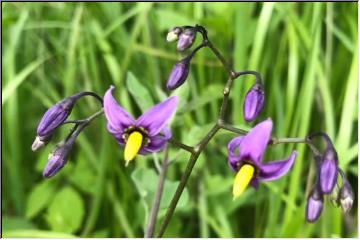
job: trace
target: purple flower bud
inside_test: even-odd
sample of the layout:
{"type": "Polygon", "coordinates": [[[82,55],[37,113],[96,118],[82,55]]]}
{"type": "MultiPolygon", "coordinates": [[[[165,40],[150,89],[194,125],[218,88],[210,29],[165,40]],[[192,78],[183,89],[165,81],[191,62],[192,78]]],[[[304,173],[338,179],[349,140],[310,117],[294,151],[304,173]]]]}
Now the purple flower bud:
{"type": "Polygon", "coordinates": [[[71,112],[72,109],[76,100],[76,97],[72,96],[65,99],[48,109],[40,121],[38,125],[37,131],[37,135],[41,137],[48,137],[53,131],[55,129],[65,121],[71,112]]]}
{"type": "Polygon", "coordinates": [[[320,167],[320,188],[322,192],[322,193],[327,194],[331,193],[336,183],[338,174],[338,163],[337,154],[331,143],[328,143],[328,145],[323,155],[323,156],[320,167]]]}
{"type": "Polygon", "coordinates": [[[309,197],[308,198],[306,208],[306,220],[309,222],[315,222],[319,217],[322,211],[323,207],[323,203],[324,201],[322,193],[319,190],[317,185],[316,185],[311,192],[309,197]]]}
{"type": "Polygon", "coordinates": [[[264,92],[262,85],[258,83],[255,83],[247,93],[245,97],[245,99],[243,107],[243,113],[245,121],[249,122],[254,120],[259,114],[262,110],[264,106],[265,99],[264,92]]]}
{"type": "Polygon", "coordinates": [[[344,185],[341,187],[340,192],[340,202],[342,210],[346,213],[350,211],[352,207],[354,199],[354,194],[352,188],[348,182],[349,181],[345,180],[344,185]]]}
{"type": "Polygon", "coordinates": [[[184,31],[180,33],[178,41],[177,46],[178,51],[183,51],[191,47],[193,43],[195,40],[196,36],[196,32],[194,28],[186,28],[183,30],[184,31]]]}
{"type": "Polygon", "coordinates": [[[61,143],[57,145],[55,149],[49,156],[49,158],[47,164],[44,169],[43,174],[44,177],[49,178],[53,176],[63,168],[67,161],[67,157],[72,147],[74,141],[70,141],[66,143],[61,143]]]}
{"type": "Polygon", "coordinates": [[[184,83],[188,75],[189,71],[189,61],[186,59],[183,60],[175,64],[171,72],[167,82],[167,87],[169,90],[173,90],[175,89],[184,83]]]}

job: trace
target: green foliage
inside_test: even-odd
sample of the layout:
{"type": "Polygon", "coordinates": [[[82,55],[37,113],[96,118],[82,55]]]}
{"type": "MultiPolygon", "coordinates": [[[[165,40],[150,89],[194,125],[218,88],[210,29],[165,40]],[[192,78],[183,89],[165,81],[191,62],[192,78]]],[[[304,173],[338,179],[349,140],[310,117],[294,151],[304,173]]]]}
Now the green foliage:
{"type": "MultiPolygon", "coordinates": [[[[171,95],[180,96],[179,107],[171,125],[174,137],[190,145],[196,143],[217,119],[224,85],[227,79],[224,70],[211,52],[205,49],[197,53],[192,62],[188,79],[182,87],[172,92],[165,90],[166,81],[174,63],[185,55],[176,52],[176,44],[165,42],[167,30],[175,25],[202,24],[207,28],[210,38],[237,70],[255,70],[260,72],[265,83],[266,105],[258,121],[271,116],[274,122],[273,136],[301,137],[310,132],[325,131],[333,138],[338,152],[340,165],[346,172],[357,195],[358,173],[357,157],[358,153],[357,131],[358,121],[358,56],[357,3],[108,3],[26,3],[6,2],[2,4],[3,50],[2,131],[3,165],[3,190],[2,195],[3,237],[142,237],[159,176],[154,165],[162,160],[162,153],[137,158],[129,167],[124,168],[123,150],[106,130],[105,119],[96,119],[79,137],[67,164],[53,179],[45,179],[41,176],[48,154],[69,129],[66,125],[56,133],[51,143],[39,152],[31,153],[31,147],[38,121],[47,108],[64,97],[82,91],[93,91],[102,96],[111,84],[115,86],[114,94],[124,108],[137,117],[147,108],[171,95]]],[[[284,179],[260,185],[259,190],[248,189],[239,200],[233,202],[231,192],[233,173],[226,163],[227,143],[235,135],[220,131],[201,155],[189,180],[186,190],[164,236],[174,237],[357,237],[357,200],[350,214],[341,214],[340,210],[327,204],[319,221],[314,224],[305,223],[304,217],[306,197],[316,177],[312,157],[307,148],[301,145],[281,145],[269,147],[265,160],[285,158],[293,148],[300,153],[292,170],[284,179]]],[[[188,161],[188,154],[171,146],[170,157],[173,161],[167,172],[165,189],[161,204],[161,219],[188,161]]],[[[235,81],[230,96],[228,121],[245,129],[253,126],[243,121],[242,105],[245,94],[255,80],[251,77],[241,77],[235,81]]],[[[85,118],[100,108],[90,97],[78,102],[70,119],[85,118]]],[[[201,40],[198,36],[195,45],[201,40]]]]}

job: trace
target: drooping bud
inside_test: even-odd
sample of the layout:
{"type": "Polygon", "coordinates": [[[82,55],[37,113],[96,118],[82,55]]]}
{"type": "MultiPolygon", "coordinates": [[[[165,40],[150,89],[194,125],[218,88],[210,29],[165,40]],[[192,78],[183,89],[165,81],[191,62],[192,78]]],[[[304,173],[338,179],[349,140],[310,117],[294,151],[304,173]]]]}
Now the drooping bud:
{"type": "Polygon", "coordinates": [[[166,38],[167,42],[171,42],[175,41],[179,39],[179,36],[182,31],[183,30],[179,27],[176,27],[174,28],[168,32],[168,33],[166,38]]]}
{"type": "Polygon", "coordinates": [[[195,28],[191,27],[187,28],[186,28],[180,33],[177,45],[177,50],[179,51],[183,51],[191,47],[194,42],[196,38],[196,32],[195,28]]]}
{"type": "Polygon", "coordinates": [[[173,67],[167,82],[167,89],[172,90],[176,89],[177,88],[184,83],[188,75],[189,71],[190,64],[189,63],[189,59],[187,58],[184,59],[176,63],[173,67]]]}
{"type": "Polygon", "coordinates": [[[70,141],[66,143],[62,142],[56,146],[56,147],[52,153],[50,153],[49,158],[47,164],[44,169],[43,174],[44,177],[49,178],[53,176],[63,168],[67,161],[67,158],[73,144],[73,141],[70,141]]]}
{"type": "Polygon", "coordinates": [[[306,208],[306,220],[309,222],[315,222],[319,217],[322,211],[323,207],[323,203],[324,201],[323,196],[317,185],[315,185],[315,186],[312,190],[308,198],[306,208]]]}
{"type": "Polygon", "coordinates": [[[47,137],[52,134],[53,131],[66,120],[69,115],[70,114],[76,100],[76,95],[64,99],[47,110],[44,115],[40,121],[38,125],[37,131],[37,135],[41,137],[47,137]]]}
{"type": "Polygon", "coordinates": [[[328,143],[328,145],[323,155],[320,167],[320,186],[322,193],[327,194],[331,193],[336,183],[338,174],[338,160],[336,151],[332,145],[332,143],[328,143]]]}
{"type": "Polygon", "coordinates": [[[347,182],[349,181],[345,180],[343,185],[340,189],[340,202],[342,210],[346,213],[350,211],[352,207],[354,199],[354,194],[351,185],[347,182]]]}
{"type": "Polygon", "coordinates": [[[243,107],[243,113],[245,121],[249,122],[254,120],[260,113],[262,110],[264,106],[265,98],[264,91],[262,85],[258,83],[255,83],[247,93],[245,97],[245,99],[243,107]]]}

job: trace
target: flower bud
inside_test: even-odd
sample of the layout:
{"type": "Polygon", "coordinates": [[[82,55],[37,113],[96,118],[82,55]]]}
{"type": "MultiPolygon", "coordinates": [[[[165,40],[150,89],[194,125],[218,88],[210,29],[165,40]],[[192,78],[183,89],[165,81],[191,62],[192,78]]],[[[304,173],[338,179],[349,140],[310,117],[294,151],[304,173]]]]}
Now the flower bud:
{"type": "Polygon", "coordinates": [[[195,40],[196,36],[196,32],[194,28],[186,28],[180,33],[178,41],[177,46],[178,51],[183,51],[191,47],[193,43],[195,40]]]}
{"type": "Polygon", "coordinates": [[[338,174],[338,163],[337,154],[335,150],[332,145],[332,144],[329,143],[323,155],[320,167],[320,188],[322,192],[322,193],[327,194],[331,193],[336,183],[338,174]]]}
{"type": "Polygon", "coordinates": [[[317,185],[316,185],[311,192],[309,197],[308,198],[306,208],[306,220],[309,222],[315,222],[319,217],[322,211],[323,207],[323,203],[324,201],[322,193],[319,190],[317,185]]]}
{"type": "Polygon", "coordinates": [[[69,97],[65,99],[64,99],[47,110],[46,112],[40,121],[38,125],[37,131],[37,135],[41,137],[49,137],[52,133],[54,129],[55,129],[65,121],[71,112],[72,109],[76,100],[76,97],[72,96],[74,97],[69,97]]]}
{"type": "Polygon", "coordinates": [[[63,168],[67,161],[67,157],[72,147],[74,141],[70,141],[66,143],[61,143],[57,145],[55,149],[49,156],[49,158],[47,164],[44,169],[43,174],[44,177],[49,178],[53,176],[63,168]]]}
{"type": "Polygon", "coordinates": [[[247,93],[245,97],[245,99],[243,107],[243,113],[245,121],[249,122],[254,120],[260,113],[262,110],[264,106],[265,99],[264,92],[262,85],[258,83],[255,83],[247,93]]]}
{"type": "Polygon", "coordinates": [[[185,59],[175,64],[171,72],[167,82],[167,87],[169,90],[173,90],[175,89],[184,83],[188,75],[189,71],[189,60],[185,59]]]}
{"type": "Polygon", "coordinates": [[[175,41],[179,39],[179,36],[182,31],[183,30],[179,27],[176,27],[174,28],[168,32],[168,33],[166,38],[167,42],[171,42],[175,41]]]}
{"type": "Polygon", "coordinates": [[[342,210],[346,213],[350,211],[352,207],[354,199],[354,194],[352,188],[348,182],[346,180],[340,190],[340,202],[342,210]]]}

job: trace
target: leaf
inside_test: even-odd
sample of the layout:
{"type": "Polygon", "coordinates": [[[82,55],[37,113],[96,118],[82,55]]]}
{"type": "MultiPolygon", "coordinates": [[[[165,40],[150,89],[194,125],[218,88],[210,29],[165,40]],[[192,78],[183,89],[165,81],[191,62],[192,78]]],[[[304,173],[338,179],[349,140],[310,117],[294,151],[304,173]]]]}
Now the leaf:
{"type": "Polygon", "coordinates": [[[135,100],[137,104],[142,111],[143,112],[154,105],[154,102],[149,92],[135,76],[130,72],[128,72],[127,77],[127,87],[130,93],[135,100]]]}
{"type": "Polygon", "coordinates": [[[43,58],[45,59],[36,60],[30,63],[19,73],[12,79],[9,82],[4,88],[2,98],[2,104],[3,106],[17,88],[23,83],[23,81],[27,79],[27,77],[43,63],[47,58],[43,58]]]}
{"type": "Polygon", "coordinates": [[[69,173],[69,178],[72,183],[84,192],[96,195],[95,189],[94,187],[96,184],[95,172],[92,170],[88,162],[85,160],[84,155],[79,155],[79,157],[77,161],[73,161],[75,164],[74,170],[69,173]]]}
{"type": "Polygon", "coordinates": [[[48,209],[46,217],[46,221],[53,231],[56,231],[68,233],[73,233],[77,231],[81,225],[84,215],[84,205],[83,201],[81,197],[73,188],[69,187],[64,187],[61,191],[57,193],[48,209]]]}
{"type": "Polygon", "coordinates": [[[26,219],[21,217],[13,217],[5,216],[3,219],[3,230],[8,230],[6,231],[21,229],[34,229],[35,227],[33,223],[26,219]]]}
{"type": "Polygon", "coordinates": [[[10,238],[75,238],[77,237],[69,234],[59,232],[55,232],[39,230],[28,230],[24,229],[21,230],[9,231],[6,229],[3,234],[4,234],[3,237],[10,238]]]}
{"type": "Polygon", "coordinates": [[[26,210],[26,214],[25,214],[27,218],[32,218],[37,215],[40,211],[44,209],[51,200],[54,195],[55,191],[55,185],[50,182],[45,180],[36,185],[30,193],[27,200],[26,210]]]}

